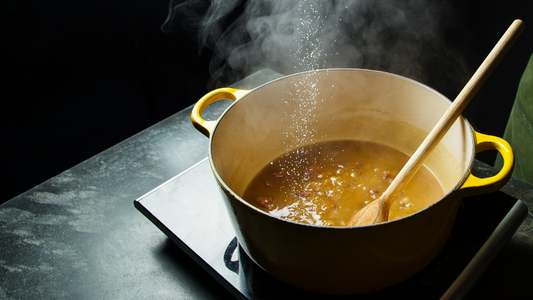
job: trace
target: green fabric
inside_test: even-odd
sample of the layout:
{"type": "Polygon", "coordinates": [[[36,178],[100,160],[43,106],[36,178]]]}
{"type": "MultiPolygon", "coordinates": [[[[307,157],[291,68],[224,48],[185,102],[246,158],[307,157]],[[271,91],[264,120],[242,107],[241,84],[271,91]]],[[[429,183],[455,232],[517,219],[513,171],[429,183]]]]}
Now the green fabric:
{"type": "MultiPolygon", "coordinates": [[[[533,184],[533,57],[532,55],[520,81],[516,97],[503,138],[511,144],[515,157],[515,169],[512,175],[533,184]]],[[[501,168],[503,162],[499,154],[495,164],[495,168],[501,168]]]]}

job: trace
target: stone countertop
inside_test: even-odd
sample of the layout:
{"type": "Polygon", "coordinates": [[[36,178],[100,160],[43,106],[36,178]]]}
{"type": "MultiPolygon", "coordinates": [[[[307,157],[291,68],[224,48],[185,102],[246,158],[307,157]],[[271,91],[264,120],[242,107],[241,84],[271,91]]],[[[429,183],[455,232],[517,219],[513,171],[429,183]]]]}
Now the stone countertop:
{"type": "Polygon", "coordinates": [[[207,156],[208,139],[194,129],[190,123],[190,107],[37,186],[0,206],[0,299],[127,299],[165,298],[186,299],[217,299],[226,292],[201,270],[158,229],[133,207],[133,201],[207,156]]]}
{"type": "MultiPolygon", "coordinates": [[[[133,201],[196,163],[207,156],[208,139],[194,129],[190,120],[192,106],[180,112],[16,197],[0,206],[0,299],[231,299],[229,293],[196,264],[133,206],[133,201]]],[[[471,293],[471,299],[494,298],[495,293],[515,298],[533,298],[533,224],[531,214],[495,260],[471,293]]],[[[533,208],[533,186],[514,177],[502,191],[524,201],[531,212],[533,208]]],[[[214,106],[204,117],[213,119],[222,112],[224,106],[214,106]]],[[[476,161],[477,168],[491,173],[494,169],[476,161]]]]}

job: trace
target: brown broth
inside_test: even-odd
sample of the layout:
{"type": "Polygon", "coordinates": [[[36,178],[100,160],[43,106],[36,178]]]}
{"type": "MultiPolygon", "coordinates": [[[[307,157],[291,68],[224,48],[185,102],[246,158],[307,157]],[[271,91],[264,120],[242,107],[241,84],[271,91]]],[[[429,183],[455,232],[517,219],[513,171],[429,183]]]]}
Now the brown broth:
{"type": "MultiPolygon", "coordinates": [[[[253,205],[279,218],[307,224],[326,226],[344,226],[351,216],[367,204],[380,197],[410,157],[406,154],[386,146],[371,142],[350,140],[340,140],[315,143],[286,153],[263,168],[254,178],[245,190],[243,198],[253,205]]],[[[443,197],[445,193],[439,181],[427,167],[423,166],[399,195],[391,207],[389,220],[401,218],[419,211],[443,197]]]]}

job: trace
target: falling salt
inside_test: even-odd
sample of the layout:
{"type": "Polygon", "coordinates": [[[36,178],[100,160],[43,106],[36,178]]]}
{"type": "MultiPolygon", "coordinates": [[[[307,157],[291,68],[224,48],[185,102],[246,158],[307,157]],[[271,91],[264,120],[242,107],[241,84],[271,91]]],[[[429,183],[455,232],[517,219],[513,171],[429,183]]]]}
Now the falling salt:
{"type": "MultiPolygon", "coordinates": [[[[317,119],[320,116],[318,104],[326,101],[320,95],[319,82],[320,84],[320,73],[316,71],[326,62],[324,50],[325,46],[322,39],[325,16],[322,16],[317,8],[321,4],[317,1],[303,1],[299,3],[297,8],[300,15],[300,22],[295,23],[294,27],[295,36],[299,37],[297,46],[295,51],[291,51],[295,56],[297,63],[293,68],[297,71],[309,71],[298,77],[300,79],[292,81],[292,87],[287,94],[287,98],[283,99],[284,103],[297,108],[293,111],[285,112],[286,117],[284,122],[288,123],[287,130],[281,135],[286,152],[294,150],[315,142],[320,135],[315,126],[317,119]]],[[[298,164],[310,164],[305,160],[297,160],[294,158],[287,157],[287,164],[294,166],[298,164]]],[[[323,138],[328,135],[322,135],[323,138]]]]}

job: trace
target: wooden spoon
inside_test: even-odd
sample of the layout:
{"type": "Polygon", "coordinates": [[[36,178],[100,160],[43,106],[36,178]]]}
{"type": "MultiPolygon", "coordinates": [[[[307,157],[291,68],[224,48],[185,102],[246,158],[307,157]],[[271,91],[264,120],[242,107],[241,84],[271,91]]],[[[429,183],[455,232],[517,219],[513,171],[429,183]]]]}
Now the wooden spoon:
{"type": "Polygon", "coordinates": [[[468,82],[442,117],[390,185],[381,197],[367,205],[350,219],[347,226],[364,226],[388,221],[390,206],[401,191],[422,165],[425,160],[440,141],[471,100],[519,35],[525,26],[521,20],[515,20],[511,25],[468,82]]]}

